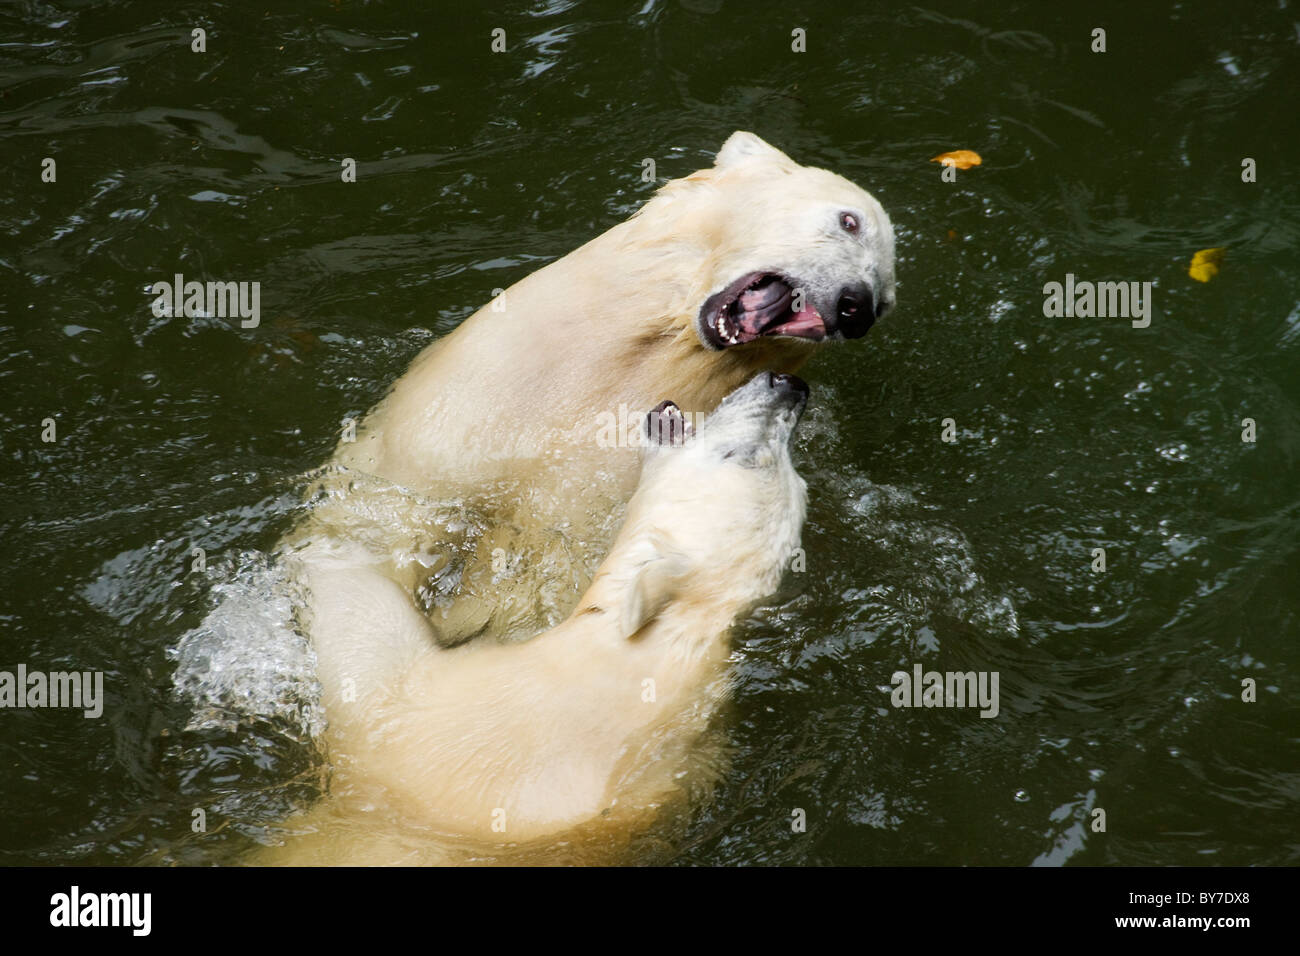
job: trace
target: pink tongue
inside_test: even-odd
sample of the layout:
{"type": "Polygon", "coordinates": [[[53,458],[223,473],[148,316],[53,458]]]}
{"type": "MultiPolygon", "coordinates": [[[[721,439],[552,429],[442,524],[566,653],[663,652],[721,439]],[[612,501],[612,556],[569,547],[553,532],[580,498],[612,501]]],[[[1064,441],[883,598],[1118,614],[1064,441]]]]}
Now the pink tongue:
{"type": "Polygon", "coordinates": [[[787,310],[790,301],[791,289],[787,284],[778,280],[770,280],[755,288],[747,289],[737,297],[735,317],[741,330],[750,335],[760,335],[776,317],[787,310]]]}
{"type": "Polygon", "coordinates": [[[741,311],[747,313],[762,311],[775,305],[788,295],[790,290],[786,284],[779,281],[771,281],[758,288],[745,290],[737,299],[741,311]]]}
{"type": "Polygon", "coordinates": [[[823,338],[826,332],[825,325],[819,313],[812,309],[805,308],[796,314],[788,321],[775,328],[768,330],[768,334],[779,333],[789,335],[803,335],[817,339],[823,338]]]}

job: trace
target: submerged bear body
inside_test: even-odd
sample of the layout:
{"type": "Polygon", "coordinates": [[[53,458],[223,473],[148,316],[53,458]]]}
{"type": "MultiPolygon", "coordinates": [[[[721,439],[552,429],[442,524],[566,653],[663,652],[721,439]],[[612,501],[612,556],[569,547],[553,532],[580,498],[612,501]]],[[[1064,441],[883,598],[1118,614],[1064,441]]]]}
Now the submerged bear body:
{"type": "Polygon", "coordinates": [[[524,643],[473,642],[453,649],[438,648],[420,614],[390,594],[359,602],[353,576],[319,567],[307,571],[307,584],[321,594],[311,625],[329,728],[328,747],[334,770],[332,803],[298,824],[278,862],[412,862],[456,846],[553,845],[594,826],[629,833],[646,827],[665,804],[681,803],[691,789],[708,786],[717,761],[701,741],[728,686],[728,630],[735,616],[774,591],[798,543],[805,509],[805,487],[790,459],[789,442],[808,390],[795,378],[762,373],[734,393],[685,440],[677,408],[660,406],[648,420],[670,438],[647,448],[643,474],[612,549],[568,620],[524,643]],[[355,635],[383,624],[390,639],[368,656],[356,647],[355,635]],[[418,842],[422,832],[430,842],[412,858],[394,848],[418,842]],[[383,825],[366,831],[362,807],[383,825]]]}

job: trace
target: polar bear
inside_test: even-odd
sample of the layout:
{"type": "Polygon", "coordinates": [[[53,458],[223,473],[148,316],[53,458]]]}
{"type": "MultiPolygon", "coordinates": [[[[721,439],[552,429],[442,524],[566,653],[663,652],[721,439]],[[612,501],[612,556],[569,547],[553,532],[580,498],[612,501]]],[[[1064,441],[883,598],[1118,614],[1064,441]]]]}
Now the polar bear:
{"type": "Polygon", "coordinates": [[[472,642],[447,650],[431,642],[428,623],[390,580],[387,592],[359,583],[351,570],[313,569],[310,583],[318,592],[314,636],[334,774],[333,794],[280,853],[263,862],[412,862],[455,859],[427,852],[453,843],[576,846],[590,823],[607,843],[612,832],[639,829],[718,768],[699,741],[728,688],[729,628],[737,615],[775,590],[799,543],[807,492],[791,461],[790,441],[809,391],[795,376],[762,372],[726,398],[695,430],[672,401],[649,412],[642,476],[610,552],[567,621],[525,643],[472,642]],[[352,807],[369,809],[385,825],[359,830],[352,807]],[[422,832],[436,841],[416,851],[396,834],[422,832]],[[382,625],[384,641],[371,639],[382,625]]]}
{"type": "Polygon", "coordinates": [[[895,302],[894,235],[888,215],[870,194],[833,172],[800,165],[750,132],[729,136],[711,167],[667,183],[631,218],[516,283],[421,355],[361,425],[353,441],[342,441],[321,483],[315,515],[288,541],[293,549],[328,548],[349,540],[359,573],[376,572],[396,583],[429,616],[439,640],[448,646],[481,632],[526,636],[565,617],[605,551],[637,473],[637,458],[620,430],[613,442],[604,424],[672,395],[685,408],[704,413],[760,369],[792,374],[824,343],[861,337],[895,302]]]}

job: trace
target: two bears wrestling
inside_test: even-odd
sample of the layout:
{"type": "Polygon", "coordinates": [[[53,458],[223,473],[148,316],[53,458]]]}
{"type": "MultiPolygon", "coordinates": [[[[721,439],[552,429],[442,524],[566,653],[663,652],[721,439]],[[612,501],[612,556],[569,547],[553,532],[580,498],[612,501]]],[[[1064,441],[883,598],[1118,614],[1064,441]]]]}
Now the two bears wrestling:
{"type": "Polygon", "coordinates": [[[800,165],[750,132],[735,132],[707,168],[666,184],[629,219],[518,282],[418,357],[320,477],[310,517],[282,543],[281,555],[311,595],[302,619],[316,652],[332,778],[329,797],[286,825],[284,839],[255,859],[271,863],[599,862],[620,859],[635,836],[708,790],[725,764],[707,729],[727,695],[732,620],[775,590],[801,536],[806,486],[793,467],[789,444],[809,390],[793,373],[824,343],[861,337],[895,303],[894,238],[888,215],[871,195],[834,173],[800,165]],[[597,421],[626,406],[641,434],[597,441],[597,421]]]}

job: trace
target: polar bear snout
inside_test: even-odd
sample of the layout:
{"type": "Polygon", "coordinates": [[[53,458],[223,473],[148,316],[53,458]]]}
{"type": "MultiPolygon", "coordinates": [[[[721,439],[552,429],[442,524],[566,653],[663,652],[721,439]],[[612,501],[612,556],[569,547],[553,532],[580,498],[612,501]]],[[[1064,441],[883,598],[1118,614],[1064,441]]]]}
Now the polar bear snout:
{"type": "Polygon", "coordinates": [[[716,410],[705,419],[697,435],[707,445],[715,445],[715,451],[728,453],[723,457],[734,457],[735,449],[762,446],[776,449],[787,445],[802,415],[810,394],[809,385],[795,375],[765,371],[754,375],[749,381],[726,396],[716,410]]]}
{"type": "Polygon", "coordinates": [[[793,407],[802,407],[806,402],[810,394],[810,388],[806,382],[797,376],[786,373],[769,373],[769,386],[780,395],[788,396],[788,400],[793,407]]]}
{"type": "Polygon", "coordinates": [[[838,295],[833,329],[840,332],[846,339],[855,339],[864,336],[870,329],[878,317],[884,314],[885,304],[876,302],[872,287],[863,281],[842,287],[838,295]]]}
{"type": "Polygon", "coordinates": [[[719,350],[748,343],[760,338],[775,336],[820,342],[833,337],[856,339],[865,335],[877,319],[882,317],[893,307],[894,299],[890,290],[878,295],[872,283],[860,279],[837,286],[824,280],[808,282],[771,272],[756,272],[743,275],[706,299],[697,318],[698,333],[708,347],[719,350]]]}
{"type": "Polygon", "coordinates": [[[792,436],[794,428],[802,417],[810,395],[810,388],[806,382],[793,374],[769,372],[765,376],[761,373],[755,377],[755,383],[766,378],[767,393],[766,398],[767,403],[781,422],[774,421],[772,426],[776,432],[783,435],[783,441],[788,442],[792,436]]]}
{"type": "Polygon", "coordinates": [[[826,337],[828,331],[824,317],[802,291],[803,284],[797,279],[771,272],[752,272],[741,276],[708,298],[701,307],[697,321],[700,336],[711,349],[722,349],[751,342],[763,336],[780,336],[820,341],[826,337]]]}

